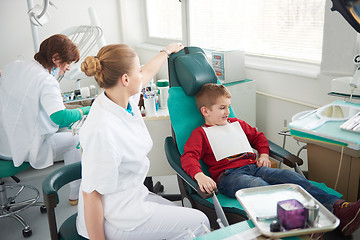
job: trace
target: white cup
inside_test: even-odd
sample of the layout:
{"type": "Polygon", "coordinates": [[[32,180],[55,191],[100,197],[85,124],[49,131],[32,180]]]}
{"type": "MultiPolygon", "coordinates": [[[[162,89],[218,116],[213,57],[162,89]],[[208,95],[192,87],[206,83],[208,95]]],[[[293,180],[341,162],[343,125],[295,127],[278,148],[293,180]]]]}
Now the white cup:
{"type": "Polygon", "coordinates": [[[166,79],[161,79],[157,81],[157,86],[159,90],[160,94],[159,96],[159,100],[160,108],[165,109],[167,108],[168,91],[169,89],[169,81],[166,79]]]}
{"type": "Polygon", "coordinates": [[[147,117],[154,116],[156,113],[156,104],[155,97],[150,97],[152,98],[144,98],[145,113],[147,117]]]}
{"type": "Polygon", "coordinates": [[[84,98],[89,98],[90,96],[90,91],[89,87],[81,87],[80,90],[81,96],[84,100],[84,98]]]}

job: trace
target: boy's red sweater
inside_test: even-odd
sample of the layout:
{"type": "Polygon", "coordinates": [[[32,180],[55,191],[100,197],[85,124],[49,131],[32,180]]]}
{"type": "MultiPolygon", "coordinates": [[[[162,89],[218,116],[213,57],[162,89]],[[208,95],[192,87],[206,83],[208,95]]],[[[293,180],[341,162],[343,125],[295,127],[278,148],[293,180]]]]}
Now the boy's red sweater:
{"type": "MultiPolygon", "coordinates": [[[[228,169],[238,168],[250,164],[255,164],[257,160],[253,157],[250,159],[235,159],[230,160],[227,158],[217,161],[216,160],[208,140],[205,132],[201,126],[195,129],[194,129],[190,137],[186,143],[184,149],[184,153],[181,158],[182,168],[194,179],[195,174],[202,171],[200,165],[199,160],[202,159],[204,163],[208,166],[211,176],[216,182],[222,172],[228,169]]],[[[227,121],[231,123],[237,121],[239,122],[246,135],[251,146],[258,151],[259,155],[264,153],[269,154],[269,146],[268,142],[266,138],[262,132],[258,132],[256,128],[252,127],[244,121],[236,118],[229,118],[227,121]]],[[[206,125],[204,127],[212,127],[206,125]]]]}

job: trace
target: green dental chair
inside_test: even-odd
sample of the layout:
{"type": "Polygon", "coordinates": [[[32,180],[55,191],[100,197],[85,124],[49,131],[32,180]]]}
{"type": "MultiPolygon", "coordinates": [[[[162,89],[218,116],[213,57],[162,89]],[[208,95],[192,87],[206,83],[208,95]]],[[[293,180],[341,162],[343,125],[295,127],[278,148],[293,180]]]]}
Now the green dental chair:
{"type": "Polygon", "coordinates": [[[42,185],[44,201],[48,214],[48,221],[50,230],[50,234],[51,240],[87,240],[77,233],[76,226],[76,219],[77,213],[71,216],[65,220],[58,230],[56,220],[55,209],[60,200],[59,198],[58,191],[65,185],[73,181],[81,178],[81,163],[77,162],[69,165],[64,166],[58,169],[45,178],[42,185]]]}
{"type": "Polygon", "coordinates": [[[46,213],[46,209],[42,202],[38,202],[39,196],[39,191],[35,187],[28,185],[20,184],[20,179],[15,176],[17,174],[21,172],[26,170],[31,167],[29,163],[25,161],[20,167],[15,167],[11,159],[0,159],[0,218],[10,217],[16,220],[21,224],[23,228],[22,233],[25,238],[32,236],[32,231],[29,225],[19,214],[22,211],[32,206],[40,206],[41,213],[46,213]],[[13,184],[5,182],[4,179],[11,177],[17,184],[13,184]]]}
{"type": "MultiPolygon", "coordinates": [[[[182,198],[183,205],[189,205],[204,212],[208,216],[212,228],[217,229],[222,223],[224,226],[248,219],[246,213],[243,208],[236,199],[229,198],[219,193],[206,194],[199,190],[197,182],[190,177],[182,168],[180,158],[187,140],[191,136],[193,129],[205,123],[197,108],[194,96],[203,84],[210,83],[216,83],[220,84],[213,69],[208,62],[202,49],[195,47],[186,47],[185,49],[175,54],[171,54],[168,61],[169,77],[170,85],[168,103],[169,113],[173,131],[173,136],[170,136],[165,139],[165,151],[169,163],[176,172],[178,177],[178,182],[182,198]]],[[[298,171],[300,166],[303,162],[302,160],[269,140],[271,157],[298,171]]],[[[210,176],[205,164],[200,161],[204,173],[210,176]]],[[[317,186],[332,191],[323,184],[313,183],[317,186]]],[[[230,109],[230,117],[235,117],[234,111],[230,109]]]]}

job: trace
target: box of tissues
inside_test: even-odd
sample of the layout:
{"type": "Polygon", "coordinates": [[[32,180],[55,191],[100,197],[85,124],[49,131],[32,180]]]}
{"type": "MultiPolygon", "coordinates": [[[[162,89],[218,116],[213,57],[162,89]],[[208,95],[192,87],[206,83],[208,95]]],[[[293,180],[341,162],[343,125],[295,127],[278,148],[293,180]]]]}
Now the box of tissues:
{"type": "Polygon", "coordinates": [[[277,202],[277,215],[279,220],[281,224],[284,229],[289,230],[299,228],[304,228],[306,224],[307,215],[307,211],[301,203],[295,199],[288,199],[290,200],[285,200],[277,202]]]}

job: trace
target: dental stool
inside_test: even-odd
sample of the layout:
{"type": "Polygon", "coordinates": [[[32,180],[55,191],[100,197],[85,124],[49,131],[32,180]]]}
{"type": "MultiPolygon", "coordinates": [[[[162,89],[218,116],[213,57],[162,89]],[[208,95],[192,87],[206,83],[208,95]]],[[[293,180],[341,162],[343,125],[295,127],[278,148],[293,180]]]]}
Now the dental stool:
{"type": "Polygon", "coordinates": [[[55,208],[60,201],[59,197],[58,192],[63,186],[73,181],[81,178],[81,162],[76,163],[70,164],[62,167],[56,170],[45,178],[42,185],[44,201],[48,214],[48,221],[50,230],[50,234],[51,240],[87,240],[77,233],[76,222],[77,212],[65,220],[58,230],[56,221],[55,208]]]}
{"type": "Polygon", "coordinates": [[[15,167],[12,160],[8,160],[0,159],[0,218],[11,217],[17,220],[23,227],[22,233],[25,238],[32,236],[32,230],[28,224],[18,213],[32,206],[40,206],[41,213],[46,213],[46,209],[43,203],[37,202],[39,198],[39,191],[34,187],[28,185],[18,184],[21,181],[15,175],[31,167],[28,162],[24,162],[21,166],[15,167]],[[4,181],[4,178],[8,178],[11,177],[17,184],[11,184],[4,181]]]}

